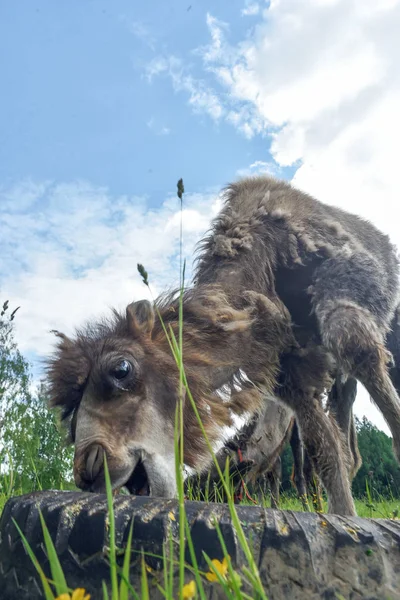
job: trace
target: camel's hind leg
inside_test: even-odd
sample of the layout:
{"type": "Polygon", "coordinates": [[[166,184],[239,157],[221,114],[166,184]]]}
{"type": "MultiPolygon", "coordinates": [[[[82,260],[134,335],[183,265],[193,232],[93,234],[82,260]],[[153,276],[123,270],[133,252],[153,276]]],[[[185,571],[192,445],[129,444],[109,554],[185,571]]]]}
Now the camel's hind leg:
{"type": "MultiPolygon", "coordinates": [[[[331,386],[332,381],[329,375],[334,366],[327,351],[319,345],[312,344],[306,348],[299,347],[292,332],[289,318],[279,330],[275,324],[276,338],[278,342],[283,331],[288,338],[288,332],[292,335],[292,346],[286,341],[287,352],[280,355],[279,374],[276,381],[276,389],[267,391],[277,397],[294,412],[304,445],[327,492],[329,512],[344,515],[355,515],[356,513],[348,476],[348,467],[344,450],[343,437],[334,419],[325,414],[319,399],[325,388],[331,386]]],[[[257,335],[267,339],[266,347],[270,349],[271,330],[273,331],[274,320],[279,323],[279,319],[286,318],[287,309],[278,310],[279,301],[273,302],[261,294],[253,292],[247,295],[254,307],[257,318],[255,329],[257,335]]],[[[271,372],[275,376],[276,370],[270,350],[266,354],[266,375],[260,376],[258,367],[253,378],[251,367],[246,370],[247,377],[261,385],[271,380],[271,372]]]]}
{"type": "Polygon", "coordinates": [[[357,380],[352,377],[346,377],[338,372],[335,382],[330,391],[328,397],[328,405],[329,411],[333,413],[347,441],[349,454],[350,466],[350,479],[353,479],[361,466],[362,462],[358,447],[352,408],[357,394],[357,380]]]}
{"type": "Polygon", "coordinates": [[[385,279],[372,259],[353,256],[351,260],[342,258],[330,259],[317,270],[312,292],[314,309],[319,323],[322,339],[325,346],[336,358],[341,369],[356,378],[363,384],[382,413],[392,433],[394,450],[397,458],[400,463],[400,400],[390,378],[388,368],[391,357],[385,347],[386,324],[390,319],[390,290],[379,283],[385,279]]]}
{"type": "Polygon", "coordinates": [[[356,513],[348,476],[348,466],[344,450],[345,446],[343,435],[333,417],[326,414],[319,398],[325,387],[331,385],[328,380],[329,366],[326,352],[317,347],[299,349],[281,358],[281,375],[276,393],[294,411],[296,419],[306,451],[327,493],[328,499],[328,511],[335,514],[346,515],[355,515],[356,513]]]}

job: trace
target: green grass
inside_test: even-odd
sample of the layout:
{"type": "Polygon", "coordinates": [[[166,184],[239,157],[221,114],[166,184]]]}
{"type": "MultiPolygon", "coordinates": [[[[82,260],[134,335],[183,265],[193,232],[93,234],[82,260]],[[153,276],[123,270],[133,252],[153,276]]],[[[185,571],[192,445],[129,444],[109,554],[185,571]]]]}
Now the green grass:
{"type": "MultiPolygon", "coordinates": [[[[358,516],[366,518],[400,518],[400,499],[386,499],[382,497],[371,503],[368,498],[360,499],[355,499],[355,503],[358,516]]],[[[290,510],[300,512],[304,512],[301,501],[293,495],[282,495],[280,507],[283,510],[290,510]]],[[[4,494],[0,494],[0,516],[8,497],[4,494]]],[[[261,504],[267,508],[271,507],[268,495],[261,504]]],[[[32,490],[27,490],[24,492],[20,491],[12,495],[17,496],[23,493],[28,493],[32,490]]],[[[248,501],[244,500],[241,504],[246,505],[254,505],[248,501]]],[[[198,500],[194,497],[189,499],[198,500]]]]}
{"type": "MultiPolygon", "coordinates": [[[[386,499],[381,497],[371,503],[367,497],[363,499],[355,499],[356,509],[358,516],[366,518],[385,518],[390,519],[400,517],[400,499],[386,499]]],[[[300,512],[304,512],[301,501],[293,495],[282,495],[280,507],[283,510],[290,510],[300,512]]],[[[264,507],[270,507],[269,497],[266,497],[263,503],[264,507]]],[[[325,512],[327,506],[326,501],[323,502],[325,512]]],[[[242,502],[245,504],[250,504],[250,502],[242,502]]]]}

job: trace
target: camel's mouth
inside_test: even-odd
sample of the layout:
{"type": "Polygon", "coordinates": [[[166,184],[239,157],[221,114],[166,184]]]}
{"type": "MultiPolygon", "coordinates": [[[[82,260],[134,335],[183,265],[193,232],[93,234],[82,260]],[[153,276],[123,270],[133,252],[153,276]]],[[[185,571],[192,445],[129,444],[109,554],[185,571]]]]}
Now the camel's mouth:
{"type": "Polygon", "coordinates": [[[132,495],[141,496],[150,496],[150,484],[147,472],[143,463],[140,459],[125,486],[129,491],[132,495]]]}

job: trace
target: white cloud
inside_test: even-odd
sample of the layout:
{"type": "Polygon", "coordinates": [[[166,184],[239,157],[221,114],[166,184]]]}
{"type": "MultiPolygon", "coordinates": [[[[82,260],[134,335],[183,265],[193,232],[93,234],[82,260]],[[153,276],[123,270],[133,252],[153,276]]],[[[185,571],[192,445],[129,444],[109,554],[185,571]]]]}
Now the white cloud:
{"type": "Polygon", "coordinates": [[[254,16],[258,15],[260,11],[260,7],[259,3],[255,2],[251,2],[247,1],[245,6],[246,7],[241,10],[241,14],[244,16],[254,16]]]}
{"type": "Polygon", "coordinates": [[[161,56],[159,56],[154,58],[146,65],[145,74],[148,81],[150,83],[152,82],[153,78],[159,75],[168,71],[168,63],[167,59],[161,56]]]}
{"type": "Polygon", "coordinates": [[[209,46],[202,50],[205,67],[213,72],[218,80],[226,89],[231,100],[226,108],[236,102],[236,108],[226,112],[228,121],[250,138],[260,131],[272,137],[271,153],[279,167],[301,163],[293,182],[324,201],[342,206],[369,218],[389,234],[399,246],[400,240],[396,217],[400,217],[399,186],[396,176],[397,147],[400,131],[398,112],[400,96],[399,75],[396,58],[400,50],[400,2],[392,0],[379,2],[355,0],[317,1],[302,3],[292,0],[282,2],[275,0],[264,12],[251,37],[233,46],[226,41],[227,24],[221,24],[212,16],[207,17],[211,38],[209,46]]]}
{"type": "Polygon", "coordinates": [[[50,182],[37,183],[29,179],[26,179],[10,187],[0,186],[0,205],[4,211],[5,210],[11,213],[24,211],[30,208],[44,192],[47,186],[50,182]]]}
{"type": "Polygon", "coordinates": [[[213,120],[217,121],[224,115],[224,110],[219,97],[204,81],[194,78],[186,69],[181,60],[173,56],[166,57],[157,57],[148,63],[145,73],[147,80],[151,83],[154,77],[162,75],[167,75],[171,78],[174,90],[177,92],[185,92],[188,96],[188,102],[192,109],[196,112],[208,114],[213,120]]]}
{"type": "MultiPolygon", "coordinates": [[[[16,218],[7,205],[0,205],[0,224],[2,235],[0,242],[0,271],[2,278],[2,292],[13,306],[22,305],[15,323],[18,343],[23,352],[47,353],[53,343],[53,336],[48,332],[55,327],[68,333],[87,319],[106,313],[111,305],[122,309],[132,300],[148,296],[148,292],[137,272],[137,263],[143,263],[148,271],[153,293],[179,283],[179,263],[178,258],[180,219],[179,202],[175,194],[167,197],[158,209],[147,209],[145,199],[132,197],[114,197],[105,189],[94,187],[84,181],[60,185],[36,186],[37,196],[31,199],[35,209],[25,211],[16,218]]],[[[188,258],[188,272],[195,243],[208,227],[211,217],[217,212],[219,204],[217,193],[185,194],[183,215],[184,237],[184,255],[188,258]]],[[[19,206],[18,197],[14,188],[10,196],[14,199],[13,210],[19,206]]],[[[23,204],[26,196],[23,192],[20,199],[23,204]]]]}
{"type": "MultiPolygon", "coordinates": [[[[397,173],[398,141],[400,137],[400,81],[397,58],[400,51],[400,0],[377,2],[373,0],[312,0],[308,2],[272,0],[265,8],[251,33],[235,44],[228,43],[229,27],[209,15],[206,20],[210,31],[210,44],[201,50],[205,70],[214,74],[217,85],[222,85],[226,93],[222,95],[226,119],[247,138],[260,133],[271,137],[270,149],[278,170],[283,167],[300,165],[294,177],[294,184],[325,202],[339,206],[368,218],[390,236],[396,245],[400,247],[400,185],[397,173]]],[[[382,427],[383,421],[369,401],[365,390],[359,394],[356,406],[358,414],[365,413],[382,427]]]]}
{"type": "Polygon", "coordinates": [[[218,61],[229,62],[230,57],[225,54],[228,49],[231,55],[231,50],[225,40],[225,32],[230,31],[227,23],[221,21],[207,12],[206,20],[207,26],[209,30],[211,38],[211,43],[203,47],[196,50],[195,53],[201,55],[205,62],[212,62],[218,60],[218,61]]]}
{"type": "Polygon", "coordinates": [[[242,168],[237,171],[237,175],[240,177],[244,177],[258,175],[266,175],[278,178],[283,178],[282,169],[275,162],[271,161],[264,161],[258,160],[249,165],[250,166],[246,168],[242,168]]]}
{"type": "Polygon", "coordinates": [[[143,23],[139,21],[130,21],[125,17],[123,17],[122,20],[127,23],[128,28],[134,36],[148,46],[151,50],[155,50],[156,41],[153,35],[148,27],[143,23]]]}

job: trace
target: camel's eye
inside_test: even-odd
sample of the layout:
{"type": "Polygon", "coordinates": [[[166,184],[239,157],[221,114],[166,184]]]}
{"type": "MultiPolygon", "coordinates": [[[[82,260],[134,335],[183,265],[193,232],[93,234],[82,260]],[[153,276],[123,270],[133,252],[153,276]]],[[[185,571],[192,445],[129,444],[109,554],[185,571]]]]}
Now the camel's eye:
{"type": "Polygon", "coordinates": [[[119,363],[112,369],[111,374],[114,378],[118,380],[122,380],[126,378],[131,372],[132,371],[132,367],[131,363],[126,360],[123,360],[119,363]]]}

